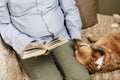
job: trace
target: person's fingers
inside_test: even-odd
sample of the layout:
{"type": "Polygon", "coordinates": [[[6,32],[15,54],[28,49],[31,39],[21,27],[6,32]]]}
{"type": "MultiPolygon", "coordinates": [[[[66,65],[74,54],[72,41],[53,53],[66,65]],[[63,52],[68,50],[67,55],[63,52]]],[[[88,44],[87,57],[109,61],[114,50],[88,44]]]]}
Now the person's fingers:
{"type": "Polygon", "coordinates": [[[32,46],[35,46],[45,49],[45,45],[49,42],[45,41],[42,43],[37,43],[36,42],[34,43],[29,44],[32,46]]]}
{"type": "Polygon", "coordinates": [[[32,46],[42,46],[42,44],[34,42],[35,43],[31,43],[32,46]]]}
{"type": "Polygon", "coordinates": [[[27,48],[32,47],[32,43],[30,43],[25,47],[27,48]]]}
{"type": "Polygon", "coordinates": [[[43,45],[47,44],[47,41],[45,41],[44,40],[43,45]]]}

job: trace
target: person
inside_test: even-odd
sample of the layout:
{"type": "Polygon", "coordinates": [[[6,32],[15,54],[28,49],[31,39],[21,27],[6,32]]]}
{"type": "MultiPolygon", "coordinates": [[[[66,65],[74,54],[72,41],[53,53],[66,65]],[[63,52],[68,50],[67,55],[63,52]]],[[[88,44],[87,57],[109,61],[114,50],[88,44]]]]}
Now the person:
{"type": "Polygon", "coordinates": [[[19,55],[23,49],[27,46],[27,47],[35,45],[40,45],[40,46],[45,44],[45,42],[48,42],[53,39],[60,36],[61,37],[69,40],[69,42],[50,51],[50,54],[45,56],[40,56],[27,59],[23,60],[21,60],[23,64],[24,68],[32,80],[63,80],[61,79],[68,80],[90,80],[90,76],[86,68],[78,63],[75,58],[74,55],[74,46],[72,42],[72,39],[81,39],[81,35],[80,30],[82,26],[80,15],[78,9],[74,0],[21,0],[23,1],[17,0],[0,0],[0,33],[4,41],[14,49],[18,54],[19,55]]]}

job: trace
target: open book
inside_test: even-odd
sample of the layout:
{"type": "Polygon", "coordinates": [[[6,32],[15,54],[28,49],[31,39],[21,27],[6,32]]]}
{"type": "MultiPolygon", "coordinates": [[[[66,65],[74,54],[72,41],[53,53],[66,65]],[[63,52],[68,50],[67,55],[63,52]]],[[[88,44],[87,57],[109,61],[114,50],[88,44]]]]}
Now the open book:
{"type": "Polygon", "coordinates": [[[44,55],[47,51],[57,47],[68,42],[68,40],[63,39],[59,37],[54,39],[48,43],[44,45],[44,49],[42,45],[42,47],[38,46],[34,46],[29,48],[24,49],[20,55],[21,58],[24,59],[37,56],[44,55]]]}

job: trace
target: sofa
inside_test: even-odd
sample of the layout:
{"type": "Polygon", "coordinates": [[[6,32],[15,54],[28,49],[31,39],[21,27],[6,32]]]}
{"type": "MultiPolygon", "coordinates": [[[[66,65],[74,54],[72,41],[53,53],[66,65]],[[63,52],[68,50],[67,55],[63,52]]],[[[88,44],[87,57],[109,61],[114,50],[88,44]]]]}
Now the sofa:
{"type": "Polygon", "coordinates": [[[79,9],[83,24],[83,28],[85,28],[92,27],[95,23],[96,25],[98,18],[97,20],[97,15],[98,13],[101,14],[107,15],[120,14],[120,0],[76,0],[76,3],[79,9]]]}
{"type": "MultiPolygon", "coordinates": [[[[81,17],[83,25],[82,30],[81,29],[83,40],[87,42],[87,40],[85,38],[86,35],[92,35],[98,37],[110,32],[114,31],[118,29],[110,27],[113,22],[114,24],[114,19],[112,15],[115,14],[120,14],[120,0],[75,0],[79,10],[81,17]]],[[[19,58],[16,54],[16,53],[12,48],[5,44],[1,37],[0,40],[0,80],[30,80],[28,75],[27,74],[24,70],[21,63],[19,58]]],[[[97,73],[91,74],[91,80],[119,80],[120,74],[120,70],[116,70],[111,72],[105,73],[97,73]]]]}

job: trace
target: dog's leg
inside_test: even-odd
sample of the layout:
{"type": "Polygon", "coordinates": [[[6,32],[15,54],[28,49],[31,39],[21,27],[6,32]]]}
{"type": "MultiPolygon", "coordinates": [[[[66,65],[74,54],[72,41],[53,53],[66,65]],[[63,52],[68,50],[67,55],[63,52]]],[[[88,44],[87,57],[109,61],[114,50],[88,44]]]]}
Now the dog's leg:
{"type": "Polygon", "coordinates": [[[92,35],[87,35],[85,36],[87,40],[91,43],[95,43],[99,38],[96,37],[92,35]]]}

